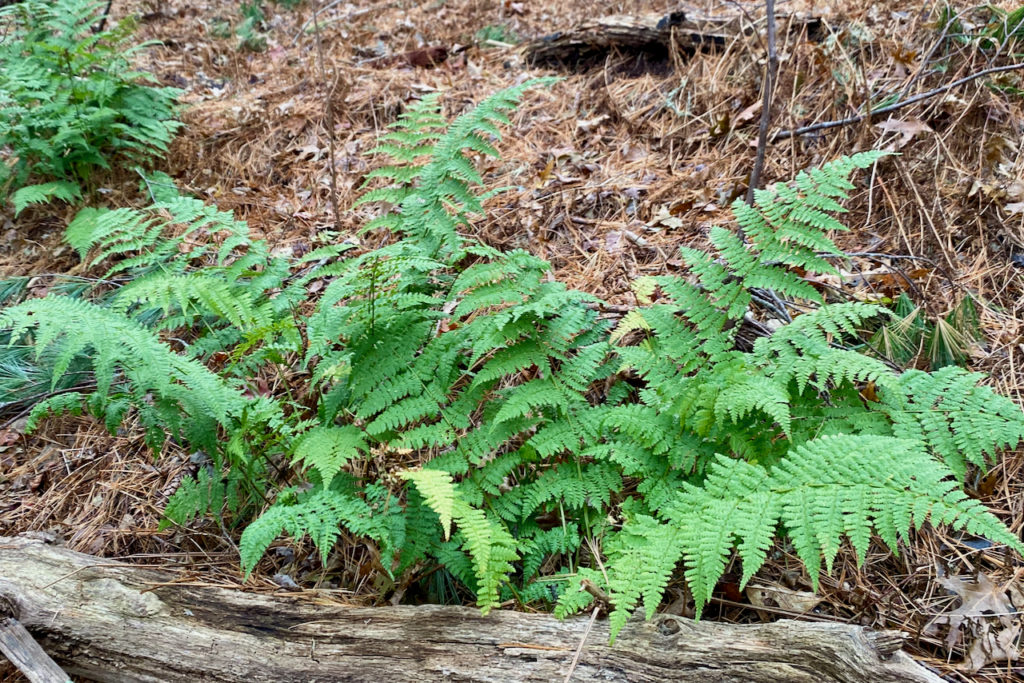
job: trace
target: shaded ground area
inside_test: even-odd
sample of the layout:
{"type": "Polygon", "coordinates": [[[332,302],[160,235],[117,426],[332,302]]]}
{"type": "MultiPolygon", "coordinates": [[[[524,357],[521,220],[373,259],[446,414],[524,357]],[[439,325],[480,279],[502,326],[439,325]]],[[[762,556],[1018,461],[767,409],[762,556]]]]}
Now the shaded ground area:
{"type": "MultiPolygon", "coordinates": [[[[747,190],[760,113],[764,11],[758,3],[707,3],[701,11],[736,16],[756,30],[702,51],[602,52],[560,64],[531,65],[514,43],[565,29],[584,19],[607,14],[676,11],[676,3],[553,0],[545,3],[478,0],[331,3],[322,15],[320,65],[310,6],[266,6],[263,51],[239,48],[237,3],[168,1],[114,3],[113,14],[140,13],[139,38],[162,41],[140,61],[164,83],[185,89],[185,126],[165,167],[184,189],[237,214],[278,249],[303,254],[328,230],[373,249],[385,235],[354,237],[370,209],[348,210],[374,160],[363,155],[409,102],[427,92],[442,91],[447,114],[455,114],[490,93],[534,75],[562,75],[557,85],[529,93],[500,147],[503,157],[482,167],[488,184],[507,187],[475,227],[483,240],[502,249],[525,248],[554,264],[554,276],[617,307],[633,305],[629,284],[637,276],[679,271],[678,246],[703,243],[712,224],[729,219],[728,204],[747,190]],[[332,107],[340,225],[332,214],[328,107],[332,107]]],[[[765,182],[790,179],[798,170],[856,150],[889,147],[902,155],[862,183],[845,220],[852,230],[839,244],[856,255],[842,266],[847,281],[821,282],[839,295],[876,300],[907,294],[928,321],[946,317],[969,296],[978,314],[980,341],[966,344],[969,365],[990,374],[998,390],[1024,402],[1024,279],[1024,118],[1020,71],[975,80],[885,117],[772,143],[767,152],[765,182]]],[[[0,534],[34,530],[58,534],[75,550],[179,569],[183,580],[241,585],[232,532],[213,523],[157,532],[162,504],[197,463],[170,445],[157,460],[130,428],[112,438],[91,420],[56,420],[32,438],[21,435],[17,417],[0,426],[0,534]]],[[[808,598],[809,582],[796,557],[780,545],[753,590],[742,593],[727,578],[704,618],[746,622],[793,614],[909,631],[909,651],[957,680],[1018,680],[1022,670],[1004,661],[971,673],[971,648],[998,637],[1015,650],[1020,622],[1010,615],[936,623],[934,618],[959,604],[985,604],[1010,612],[1022,604],[1019,561],[976,542],[928,530],[913,537],[898,558],[878,548],[859,570],[850,551],[823,582],[819,600],[808,598]]],[[[779,6],[780,74],[772,108],[773,132],[838,119],[924,92],[991,66],[1020,62],[1018,44],[982,46],[959,35],[984,21],[983,10],[957,6],[959,29],[940,22],[940,9],[893,2],[859,4],[788,2],[779,6]]],[[[306,547],[282,546],[245,585],[256,590],[280,590],[280,575],[336,591],[340,599],[365,605],[383,600],[367,547],[343,543],[325,568],[306,547]]],[[[49,207],[14,216],[4,208],[0,276],[34,274],[33,288],[44,293],[51,273],[86,274],[60,236],[72,211],[49,207]]],[[[967,486],[1018,532],[1024,519],[1020,453],[1013,453],[967,486]]],[[[137,200],[137,177],[125,173],[100,180],[98,199],[119,206],[137,200]]],[[[680,576],[669,610],[686,610],[680,576]]],[[[928,348],[911,363],[928,365],[928,348]]]]}

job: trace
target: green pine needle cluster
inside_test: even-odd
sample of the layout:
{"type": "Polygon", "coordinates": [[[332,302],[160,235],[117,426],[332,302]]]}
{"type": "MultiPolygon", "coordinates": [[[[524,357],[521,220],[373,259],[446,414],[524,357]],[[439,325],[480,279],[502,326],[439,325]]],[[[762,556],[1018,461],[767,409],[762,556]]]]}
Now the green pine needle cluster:
{"type": "Polygon", "coordinates": [[[404,585],[437,576],[473,592],[485,612],[508,600],[553,604],[561,616],[585,608],[601,590],[611,597],[613,635],[641,603],[650,617],[675,577],[685,578],[701,611],[735,551],[743,564],[743,584],[763,565],[774,542],[788,543],[804,563],[813,586],[846,541],[862,561],[874,540],[896,551],[908,532],[926,523],[942,524],[1022,550],[1024,545],[960,486],[970,467],[982,469],[1024,436],[1024,413],[980,383],[981,377],[954,367],[902,373],[853,348],[887,311],[866,303],[827,303],[798,273],[834,270],[821,254],[839,251],[830,239],[855,172],[881,161],[880,152],[853,154],[756,194],[754,205],[733,205],[739,231],[715,227],[709,253],[684,249],[689,276],[645,278],[635,283],[640,306],[613,324],[598,317],[599,302],[550,278],[548,264],[525,251],[497,252],[472,237],[474,217],[485,214],[487,190],[473,160],[496,155],[500,127],[534,80],[494,95],[448,124],[435,96],[411,105],[374,151],[392,160],[370,175],[362,203],[381,203],[382,211],[366,228],[391,231],[389,246],[348,256],[344,246],[327,245],[300,259],[275,257],[230,216],[173,193],[161,193],[150,209],[84,210],[68,228],[68,240],[90,264],[107,272],[101,285],[8,306],[0,315],[0,332],[13,347],[30,349],[52,383],[52,395],[34,408],[33,422],[53,412],[89,410],[114,427],[130,413],[150,430],[154,447],[169,436],[201,449],[210,460],[168,503],[167,518],[181,524],[207,513],[245,527],[240,544],[242,568],[250,573],[281,534],[312,539],[325,562],[344,532],[378,548],[379,571],[404,585]],[[750,346],[737,343],[742,321],[769,297],[785,297],[813,308],[750,346]]]}

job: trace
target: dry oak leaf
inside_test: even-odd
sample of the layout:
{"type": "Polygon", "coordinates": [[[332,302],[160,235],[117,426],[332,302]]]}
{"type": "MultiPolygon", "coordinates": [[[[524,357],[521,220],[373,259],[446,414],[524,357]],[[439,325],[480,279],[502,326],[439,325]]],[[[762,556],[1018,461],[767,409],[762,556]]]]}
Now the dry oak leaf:
{"type": "Polygon", "coordinates": [[[907,144],[919,133],[930,133],[934,131],[925,123],[918,119],[911,119],[903,120],[891,118],[874,126],[884,132],[894,132],[900,134],[900,139],[885,148],[893,151],[901,149],[907,144]]]}
{"type": "Polygon", "coordinates": [[[994,583],[984,574],[979,574],[976,580],[966,577],[940,577],[938,582],[961,598],[961,606],[933,619],[924,629],[925,634],[935,636],[938,632],[938,626],[948,623],[949,631],[946,638],[947,647],[953,647],[962,637],[965,642],[970,634],[974,636],[962,667],[972,673],[991,663],[1003,661],[1015,661],[1019,658],[1018,641],[1020,626],[1018,613],[1007,593],[1007,586],[994,583]]]}

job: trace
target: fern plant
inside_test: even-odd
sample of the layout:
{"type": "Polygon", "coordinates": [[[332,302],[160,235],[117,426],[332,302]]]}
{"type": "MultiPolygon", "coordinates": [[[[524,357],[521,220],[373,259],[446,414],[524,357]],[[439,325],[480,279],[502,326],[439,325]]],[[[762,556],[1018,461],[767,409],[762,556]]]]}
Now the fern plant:
{"type": "Polygon", "coordinates": [[[0,310],[0,335],[18,358],[0,371],[0,385],[10,387],[0,404],[34,403],[27,422],[30,432],[46,415],[88,412],[103,420],[112,431],[131,415],[144,427],[149,445],[157,451],[169,437],[208,455],[212,466],[203,479],[183,485],[169,502],[167,516],[181,522],[209,512],[220,513],[223,507],[236,511],[262,499],[270,482],[268,472],[293,426],[284,418],[285,402],[267,399],[254,389],[255,374],[298,351],[300,345],[293,314],[298,289],[285,283],[291,263],[269,257],[266,243],[250,239],[246,224],[197,200],[179,195],[167,175],[155,174],[143,180],[159,200],[145,209],[82,209],[68,226],[65,238],[101,276],[62,294],[58,286],[45,298],[23,300],[0,310]]]}
{"type": "Polygon", "coordinates": [[[778,533],[791,541],[816,587],[821,558],[829,569],[843,537],[848,537],[862,560],[872,531],[894,550],[900,534],[929,518],[1021,548],[1021,542],[957,487],[968,461],[983,468],[999,447],[1016,445],[1024,434],[1021,409],[977,384],[980,377],[951,368],[937,373],[895,373],[885,363],[844,347],[871,318],[886,314],[883,308],[861,303],[824,304],[757,342],[749,353],[736,349],[736,332],[758,289],[770,289],[792,298],[822,302],[820,296],[788,268],[834,271],[817,253],[837,253],[826,231],[845,229],[829,214],[841,211],[851,171],[877,162],[881,154],[864,152],[798,175],[795,183],[757,192],[753,208],[737,201],[732,208],[746,239],[718,227],[709,236],[718,256],[683,250],[696,279],[662,278],[640,284],[647,296],[655,285],[662,299],[624,319],[615,337],[644,336],[618,350],[625,367],[645,380],[637,399],[651,414],[668,415],[666,433],[644,437],[676,458],[656,458],[651,448],[632,457],[662,468],[646,472],[639,489],[645,495],[624,508],[624,527],[608,541],[608,589],[614,603],[612,631],[617,633],[641,598],[650,616],[680,559],[699,613],[708,600],[735,543],[744,562],[744,584],[763,563],[768,546],[778,533]],[[870,385],[874,399],[861,392],[870,385]]]}
{"type": "Polygon", "coordinates": [[[391,231],[390,245],[348,257],[342,247],[325,247],[297,262],[274,257],[229,216],[187,198],[160,195],[153,209],[82,212],[68,228],[68,239],[85,259],[107,269],[104,283],[82,294],[21,302],[0,313],[0,330],[13,344],[33,347],[58,381],[75,366],[95,374],[95,391],[59,392],[36,407],[34,416],[86,407],[114,423],[133,410],[160,440],[166,433],[204,449],[211,462],[168,503],[167,516],[180,524],[209,511],[248,524],[240,538],[242,568],[250,573],[280,534],[310,537],[325,561],[344,532],[378,548],[379,570],[404,586],[439,573],[473,593],[484,611],[507,601],[552,603],[563,616],[590,603],[589,581],[611,597],[613,634],[641,603],[650,617],[675,574],[684,576],[701,611],[735,549],[743,563],[744,583],[759,569],[776,539],[791,544],[815,586],[823,559],[828,570],[845,538],[862,560],[873,537],[894,550],[909,530],[931,521],[1024,549],[997,519],[959,489],[969,467],[987,468],[1000,448],[1015,445],[1024,434],[1022,411],[959,368],[901,373],[852,347],[885,309],[865,303],[826,303],[796,272],[833,270],[819,254],[838,252],[830,237],[854,172],[880,160],[879,152],[843,158],[757,194],[754,206],[733,205],[742,234],[720,227],[711,231],[712,252],[683,250],[691,275],[641,279],[634,284],[642,305],[613,325],[598,318],[595,299],[551,279],[547,263],[522,250],[500,253],[474,239],[471,228],[488,195],[471,157],[495,154],[498,128],[532,81],[494,95],[447,125],[435,96],[412,104],[375,151],[393,160],[371,174],[363,203],[383,202],[383,211],[366,228],[391,231]],[[751,345],[738,344],[738,330],[768,290],[815,308],[751,345]],[[308,302],[307,287],[319,279],[319,299],[308,302]]]}
{"type": "Polygon", "coordinates": [[[424,468],[405,475],[417,489],[407,500],[406,521],[426,519],[445,536],[407,525],[403,568],[432,555],[474,591],[485,610],[499,600],[498,575],[514,594],[527,595],[539,567],[556,555],[578,572],[562,585],[563,613],[582,605],[575,587],[594,576],[580,563],[582,538],[604,538],[616,631],[642,596],[652,612],[679,560],[684,562],[700,608],[707,600],[736,538],[751,575],[763,561],[766,545],[779,534],[803,534],[799,554],[813,570],[822,556],[829,565],[843,536],[854,534],[858,551],[873,528],[888,542],[928,516],[1009,542],[1015,542],[990,514],[954,493],[957,454],[981,466],[998,447],[1016,442],[1024,425],[1018,409],[984,389],[973,389],[987,408],[948,412],[945,424],[970,416],[989,426],[986,432],[949,427],[962,441],[952,451],[910,434],[919,411],[899,408],[912,396],[886,364],[838,345],[884,311],[868,304],[825,305],[743,352],[736,349],[736,330],[761,289],[820,303],[820,296],[793,270],[833,271],[818,254],[838,251],[826,233],[845,228],[832,217],[851,188],[848,175],[880,159],[876,152],[845,158],[756,195],[755,207],[733,206],[747,240],[721,228],[711,231],[717,258],[690,249],[684,253],[697,279],[659,278],[638,283],[639,294],[660,301],[628,315],[614,332],[598,323],[586,298],[542,279],[545,265],[523,253],[493,254],[461,235],[483,206],[468,190],[479,181],[461,150],[494,151],[477,132],[491,102],[446,128],[430,98],[405,114],[378,149],[400,162],[370,174],[391,184],[365,194],[363,201],[385,201],[395,208],[370,223],[406,236],[390,250],[370,255],[331,285],[310,325],[316,377],[335,377],[323,390],[331,404],[320,416],[354,422],[383,448],[420,453],[424,468]],[[716,527],[717,542],[704,537],[706,528],[681,517],[702,490],[714,492],[730,460],[764,472],[763,492],[751,480],[736,489],[761,503],[777,494],[780,513],[762,507],[765,518],[716,527]],[[902,479],[889,485],[883,512],[856,496],[871,474],[885,469],[911,452],[927,486],[902,479]],[[863,476],[834,482],[815,500],[785,495],[821,488],[805,478],[821,466],[824,445],[863,476]],[[841,524],[816,519],[814,509],[838,498],[841,524]],[[606,515],[620,506],[627,521],[620,531],[607,528],[606,515]],[[864,401],[859,390],[870,384],[883,398],[874,404],[864,401]],[[621,502],[628,479],[640,494],[621,502]],[[794,521],[802,509],[814,519],[802,528],[794,521]],[[643,341],[614,346],[642,332],[643,341]],[[813,559],[807,538],[819,539],[813,559]],[[557,510],[558,525],[544,521],[557,510]],[[916,517],[898,511],[911,504],[916,517]],[[425,505],[434,515],[412,512],[425,505]]]}
{"type": "Polygon", "coordinates": [[[146,45],[131,46],[132,23],[129,18],[104,31],[93,32],[104,3],[91,0],[26,0],[0,8],[4,36],[0,43],[0,150],[6,158],[0,166],[0,193],[14,192],[12,202],[17,213],[30,204],[47,202],[54,198],[71,201],[81,197],[83,183],[96,168],[110,168],[113,161],[144,163],[166,150],[180,124],[175,120],[177,89],[155,86],[153,75],[133,69],[129,60],[132,54],[146,45]]]}

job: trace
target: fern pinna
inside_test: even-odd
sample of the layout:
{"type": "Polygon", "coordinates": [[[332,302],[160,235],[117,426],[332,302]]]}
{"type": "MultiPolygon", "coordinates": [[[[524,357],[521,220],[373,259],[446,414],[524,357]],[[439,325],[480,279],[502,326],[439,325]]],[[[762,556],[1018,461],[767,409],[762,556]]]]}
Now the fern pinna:
{"type": "Polygon", "coordinates": [[[484,211],[485,192],[471,157],[495,154],[498,127],[532,81],[488,98],[448,126],[434,96],[411,105],[376,150],[396,161],[370,174],[364,203],[382,201],[388,208],[366,228],[390,230],[396,239],[383,248],[347,257],[342,247],[326,247],[296,263],[274,257],[228,217],[181,197],[162,197],[163,211],[86,212],[69,227],[69,238],[84,256],[112,262],[109,285],[82,299],[31,300],[6,309],[0,321],[12,343],[33,344],[56,378],[75,363],[110,378],[82,400],[58,392],[38,413],[86,406],[117,422],[129,409],[144,415],[155,379],[136,373],[134,361],[112,360],[106,342],[82,335],[72,344],[41,318],[81,309],[135,326],[125,340],[176,371],[163,378],[169,414],[146,419],[180,439],[206,438],[212,461],[169,502],[167,515],[180,523],[209,510],[245,522],[265,497],[274,501],[241,533],[242,568],[250,572],[281,533],[310,537],[326,560],[344,529],[379,548],[380,570],[406,585],[441,568],[487,610],[506,600],[552,603],[563,616],[585,607],[602,591],[611,598],[614,633],[640,603],[652,615],[673,575],[681,569],[701,610],[735,550],[743,563],[744,583],[763,565],[770,545],[781,536],[805,563],[813,584],[847,539],[862,560],[872,537],[894,549],[909,530],[930,520],[1021,549],[1020,541],[959,488],[969,466],[985,468],[1000,448],[1017,444],[1024,432],[1022,411],[961,369],[901,373],[848,347],[886,311],[866,303],[828,303],[796,272],[833,270],[821,254],[838,252],[827,232],[844,228],[834,217],[852,186],[849,175],[880,160],[881,153],[858,153],[756,194],[755,206],[733,205],[740,233],[717,227],[709,234],[713,252],[683,251],[691,276],[640,279],[635,286],[641,305],[613,325],[597,316],[598,302],[549,278],[549,265],[525,251],[498,252],[471,237],[473,218],[484,211]],[[782,297],[817,306],[750,345],[737,344],[739,325],[760,300],[782,297]],[[170,248],[166,211],[203,230],[223,230],[220,247],[170,248]],[[200,379],[223,396],[220,408],[193,437],[200,379]],[[296,377],[277,391],[254,391],[253,376],[296,377]],[[326,283],[315,304],[306,302],[306,287],[317,278],[326,283]]]}

